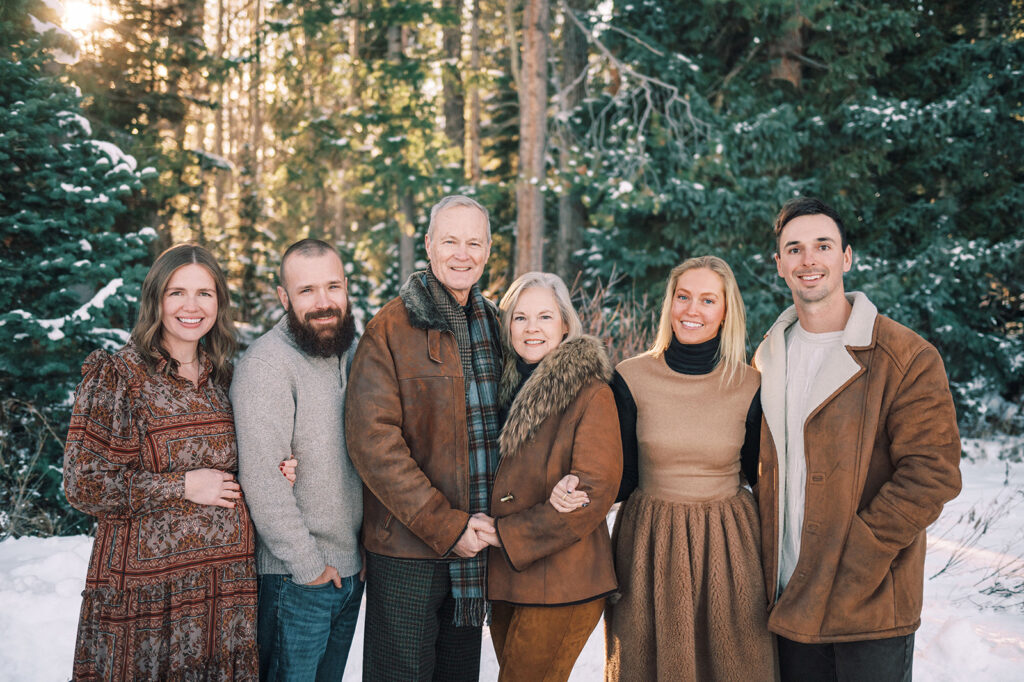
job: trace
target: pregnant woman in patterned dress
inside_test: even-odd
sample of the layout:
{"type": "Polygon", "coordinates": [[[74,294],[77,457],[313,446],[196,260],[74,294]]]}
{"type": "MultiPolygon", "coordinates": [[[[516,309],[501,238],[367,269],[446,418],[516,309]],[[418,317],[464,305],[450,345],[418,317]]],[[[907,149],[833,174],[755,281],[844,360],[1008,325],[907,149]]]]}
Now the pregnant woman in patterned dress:
{"type": "Polygon", "coordinates": [[[235,341],[226,281],[214,258],[202,247],[181,244],[160,254],[143,283],[139,317],[128,343],[114,354],[95,350],[83,364],[83,380],[77,390],[65,452],[64,479],[67,497],[73,506],[97,518],[98,524],[84,592],[74,662],[75,680],[257,680],[257,656],[255,640],[256,590],[253,528],[234,475],[237,461],[232,413],[227,394],[235,341]]]}

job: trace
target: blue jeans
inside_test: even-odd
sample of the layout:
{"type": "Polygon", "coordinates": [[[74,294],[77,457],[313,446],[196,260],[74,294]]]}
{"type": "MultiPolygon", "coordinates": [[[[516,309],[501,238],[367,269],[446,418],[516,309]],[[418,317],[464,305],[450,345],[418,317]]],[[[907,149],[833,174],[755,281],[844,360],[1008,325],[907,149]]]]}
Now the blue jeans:
{"type": "Polygon", "coordinates": [[[257,639],[259,654],[260,679],[268,682],[299,681],[337,681],[342,679],[357,621],[364,585],[356,575],[344,578],[340,589],[330,582],[315,586],[296,583],[287,575],[259,575],[257,639]]]}

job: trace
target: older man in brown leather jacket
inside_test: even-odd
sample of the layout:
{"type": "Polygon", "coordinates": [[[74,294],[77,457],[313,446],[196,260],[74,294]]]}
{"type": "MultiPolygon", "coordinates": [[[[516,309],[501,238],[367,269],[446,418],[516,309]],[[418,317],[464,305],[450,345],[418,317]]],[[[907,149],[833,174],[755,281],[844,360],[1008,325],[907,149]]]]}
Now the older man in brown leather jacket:
{"type": "Polygon", "coordinates": [[[769,628],[777,634],[782,680],[819,680],[910,681],[914,633],[921,621],[926,528],[960,489],[960,443],[953,403],[941,358],[934,347],[915,333],[879,313],[863,293],[845,293],[842,275],[851,268],[852,254],[839,214],[816,199],[799,198],[786,203],[775,223],[777,271],[792,291],[794,304],[773,325],[753,358],[762,375],[763,420],[759,485],[763,558],[770,609],[769,628]]]}
{"type": "Polygon", "coordinates": [[[478,284],[489,255],[491,241],[487,210],[468,197],[450,196],[433,207],[426,242],[430,268],[410,276],[397,297],[386,304],[368,324],[353,359],[346,410],[346,432],[350,458],[365,482],[363,540],[367,554],[366,609],[363,680],[474,680],[478,679],[486,580],[486,542],[476,532],[493,533],[495,528],[480,516],[489,509],[489,490],[499,455],[497,441],[500,425],[497,391],[501,370],[499,325],[495,306],[482,296],[478,284]]]}

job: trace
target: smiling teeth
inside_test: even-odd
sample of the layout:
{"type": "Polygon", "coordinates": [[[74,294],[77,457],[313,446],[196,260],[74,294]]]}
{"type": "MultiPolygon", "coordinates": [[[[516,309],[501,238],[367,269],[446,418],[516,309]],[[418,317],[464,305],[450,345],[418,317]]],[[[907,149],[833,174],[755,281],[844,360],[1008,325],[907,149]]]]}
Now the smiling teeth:
{"type": "Polygon", "coordinates": [[[196,324],[200,323],[202,318],[178,318],[182,323],[187,324],[196,324]]]}
{"type": "Polygon", "coordinates": [[[544,341],[542,340],[526,340],[523,344],[530,345],[535,345],[544,343],[544,341]]]}
{"type": "Polygon", "coordinates": [[[697,329],[705,326],[701,323],[683,321],[682,324],[685,328],[692,329],[697,329]]]}

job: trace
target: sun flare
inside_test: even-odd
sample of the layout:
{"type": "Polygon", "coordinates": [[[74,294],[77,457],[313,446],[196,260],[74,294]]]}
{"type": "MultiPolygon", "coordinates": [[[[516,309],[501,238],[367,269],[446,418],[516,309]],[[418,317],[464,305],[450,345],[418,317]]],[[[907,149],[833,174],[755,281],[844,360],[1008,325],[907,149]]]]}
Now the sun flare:
{"type": "Polygon", "coordinates": [[[61,23],[64,28],[79,36],[93,31],[98,28],[102,14],[102,9],[96,0],[63,0],[65,13],[61,23]]]}

